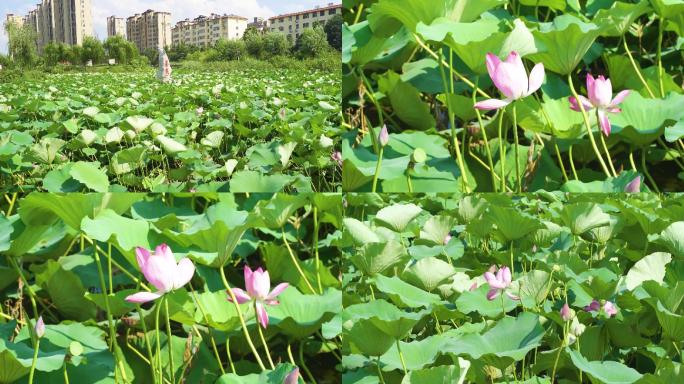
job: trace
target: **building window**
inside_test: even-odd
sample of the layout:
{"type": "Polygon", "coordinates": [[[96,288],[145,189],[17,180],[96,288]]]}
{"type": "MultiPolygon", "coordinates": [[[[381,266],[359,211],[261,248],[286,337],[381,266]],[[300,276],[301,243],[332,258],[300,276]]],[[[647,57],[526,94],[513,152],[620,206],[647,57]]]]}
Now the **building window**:
{"type": "Polygon", "coordinates": [[[308,23],[303,23],[303,28],[308,28],[309,27],[309,23],[307,22],[308,23]]]}
{"type": "Polygon", "coordinates": [[[320,11],[319,17],[320,16],[325,16],[325,11],[320,11]]]}
{"type": "Polygon", "coordinates": [[[308,19],[309,18],[309,14],[307,13],[306,12],[303,16],[303,19],[308,19]]]}
{"type": "Polygon", "coordinates": [[[331,15],[335,15],[336,13],[336,9],[332,9],[328,11],[328,14],[331,15]]]}

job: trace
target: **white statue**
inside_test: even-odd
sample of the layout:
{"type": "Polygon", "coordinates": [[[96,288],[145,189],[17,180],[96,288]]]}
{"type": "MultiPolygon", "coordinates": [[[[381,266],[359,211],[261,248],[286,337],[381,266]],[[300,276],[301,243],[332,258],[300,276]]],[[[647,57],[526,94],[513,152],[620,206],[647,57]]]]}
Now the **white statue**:
{"type": "Polygon", "coordinates": [[[159,56],[159,66],[158,70],[157,75],[158,80],[164,83],[169,83],[171,80],[171,75],[172,71],[168,57],[164,50],[160,47],[158,48],[159,56]]]}

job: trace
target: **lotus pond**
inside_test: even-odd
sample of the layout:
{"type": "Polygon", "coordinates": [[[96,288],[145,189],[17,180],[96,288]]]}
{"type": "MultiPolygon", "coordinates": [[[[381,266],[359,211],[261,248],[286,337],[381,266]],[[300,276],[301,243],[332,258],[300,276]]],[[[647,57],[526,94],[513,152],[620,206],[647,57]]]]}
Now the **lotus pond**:
{"type": "Polygon", "coordinates": [[[339,375],[334,368],[340,360],[340,327],[334,316],[341,311],[340,251],[337,243],[342,235],[342,204],[340,195],[310,194],[291,195],[187,194],[53,194],[36,192],[14,199],[8,195],[0,205],[0,375],[1,383],[254,383],[339,383],[339,375]]]}
{"type": "Polygon", "coordinates": [[[681,353],[684,331],[684,195],[659,196],[654,194],[610,195],[547,193],[515,197],[491,194],[458,196],[450,195],[391,195],[351,194],[347,196],[343,256],[344,285],[342,318],[344,383],[615,383],[678,383],[684,381],[681,353]]]}
{"type": "Polygon", "coordinates": [[[425,192],[513,192],[562,190],[572,192],[623,192],[625,183],[640,178],[642,190],[678,192],[684,190],[684,98],[683,85],[684,0],[434,0],[355,0],[344,2],[345,12],[343,55],[343,103],[345,124],[352,129],[342,140],[344,191],[425,192]],[[384,126],[390,135],[385,142],[380,138],[384,126]]]}
{"type": "Polygon", "coordinates": [[[339,74],[332,72],[306,72],[302,69],[246,69],[224,72],[175,71],[170,85],[158,82],[153,72],[48,74],[36,79],[22,79],[0,84],[0,187],[6,191],[84,192],[133,191],[176,192],[190,191],[253,192],[336,191],[341,183],[339,166],[335,156],[340,140],[340,93],[339,74]]]}

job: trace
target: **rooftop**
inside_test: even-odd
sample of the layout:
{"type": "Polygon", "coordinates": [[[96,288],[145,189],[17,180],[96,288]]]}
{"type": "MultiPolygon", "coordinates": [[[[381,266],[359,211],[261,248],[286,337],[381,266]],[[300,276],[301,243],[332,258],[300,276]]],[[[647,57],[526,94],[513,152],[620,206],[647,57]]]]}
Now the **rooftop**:
{"type": "Polygon", "coordinates": [[[343,4],[338,4],[330,3],[326,6],[317,6],[316,8],[298,12],[293,13],[283,14],[269,18],[269,20],[279,19],[280,18],[292,16],[301,15],[317,11],[323,11],[331,9],[341,8],[343,4]]]}

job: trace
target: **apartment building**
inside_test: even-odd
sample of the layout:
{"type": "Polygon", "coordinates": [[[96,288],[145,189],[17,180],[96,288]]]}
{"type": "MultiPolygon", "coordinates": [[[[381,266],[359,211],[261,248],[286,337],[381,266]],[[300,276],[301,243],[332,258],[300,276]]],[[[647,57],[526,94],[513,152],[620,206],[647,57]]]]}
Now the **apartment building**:
{"type": "MultiPolygon", "coordinates": [[[[59,42],[71,45],[80,45],[86,36],[93,36],[93,31],[91,4],[91,0],[42,0],[35,9],[29,11],[28,15],[22,17],[23,23],[31,27],[36,34],[36,41],[39,52],[50,42],[59,42]]],[[[19,16],[11,15],[14,20],[18,20],[19,16]]]]}
{"type": "Polygon", "coordinates": [[[110,37],[118,35],[126,38],[126,21],[122,18],[118,18],[115,16],[111,16],[107,18],[107,36],[110,37]]]}
{"type": "Polygon", "coordinates": [[[14,24],[19,27],[23,26],[25,22],[26,18],[26,16],[22,16],[11,14],[7,14],[6,19],[7,24],[14,24]]]}
{"type": "Polygon", "coordinates": [[[165,47],[170,46],[172,42],[171,25],[171,13],[167,12],[156,12],[152,10],[148,10],[141,14],[136,14],[127,18],[126,23],[126,31],[127,39],[135,44],[140,52],[142,52],[149,48],[165,47]]]}
{"type": "Polygon", "coordinates": [[[248,24],[248,19],[241,16],[230,14],[211,14],[209,17],[202,15],[192,20],[186,19],[179,22],[172,28],[172,39],[173,45],[185,44],[205,47],[210,46],[220,39],[235,40],[239,39],[243,36],[248,24]]]}
{"type": "Polygon", "coordinates": [[[270,31],[286,34],[288,38],[292,41],[296,40],[304,29],[312,28],[318,24],[324,25],[329,20],[338,14],[342,15],[342,4],[329,3],[326,7],[317,7],[310,10],[287,14],[277,16],[269,18],[269,25],[270,31]]]}
{"type": "Polygon", "coordinates": [[[254,28],[258,30],[263,32],[268,31],[268,26],[269,20],[261,17],[254,17],[252,22],[248,23],[247,27],[250,28],[254,28]]]}

